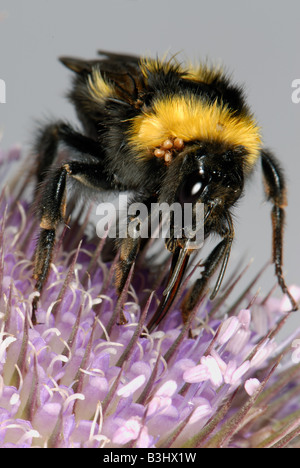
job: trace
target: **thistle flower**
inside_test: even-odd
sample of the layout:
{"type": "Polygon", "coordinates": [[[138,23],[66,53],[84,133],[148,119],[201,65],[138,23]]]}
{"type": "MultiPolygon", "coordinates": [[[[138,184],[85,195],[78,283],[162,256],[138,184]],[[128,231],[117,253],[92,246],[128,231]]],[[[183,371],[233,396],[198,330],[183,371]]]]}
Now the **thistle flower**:
{"type": "MultiPolygon", "coordinates": [[[[0,207],[0,447],[122,447],[151,448],[174,447],[294,447],[299,445],[300,422],[300,365],[296,353],[299,330],[279,345],[275,334],[289,317],[284,299],[250,299],[250,292],[245,292],[235,305],[228,307],[228,293],[238,281],[234,280],[215,305],[203,300],[188,325],[183,328],[179,311],[176,304],[158,330],[149,335],[144,327],[145,318],[155,312],[157,287],[153,292],[150,270],[136,266],[134,278],[124,292],[125,304],[118,303],[112,281],[115,263],[105,264],[101,259],[102,240],[96,247],[85,237],[81,240],[81,230],[74,227],[58,240],[49,279],[40,301],[37,326],[31,325],[31,304],[34,293],[32,274],[32,261],[38,226],[24,195],[25,182],[18,191],[1,191],[0,207]],[[117,313],[120,306],[124,308],[128,324],[117,325],[117,313]],[[193,329],[193,338],[189,334],[190,325],[193,329]]],[[[19,158],[19,149],[6,154],[0,153],[2,185],[4,176],[14,160],[19,158]]],[[[295,286],[291,290],[296,300],[300,300],[300,288],[295,286]]]]}

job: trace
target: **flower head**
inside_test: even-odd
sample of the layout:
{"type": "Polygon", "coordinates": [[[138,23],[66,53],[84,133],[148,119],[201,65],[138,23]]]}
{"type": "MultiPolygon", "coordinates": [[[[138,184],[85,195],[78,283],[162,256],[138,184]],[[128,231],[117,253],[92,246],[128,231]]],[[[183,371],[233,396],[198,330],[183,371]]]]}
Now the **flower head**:
{"type": "MultiPolygon", "coordinates": [[[[292,359],[297,332],[280,346],[276,341],[276,332],[288,317],[283,300],[257,301],[243,309],[238,305],[229,309],[225,295],[217,308],[208,302],[202,303],[193,322],[193,339],[182,326],[180,313],[176,305],[158,329],[149,335],[143,326],[145,317],[154,313],[156,305],[155,293],[151,292],[151,272],[146,267],[137,269],[124,306],[127,325],[118,325],[115,314],[117,299],[113,284],[114,262],[106,265],[101,259],[101,249],[85,238],[76,237],[76,230],[64,231],[64,237],[58,240],[50,274],[39,305],[37,326],[31,324],[31,306],[34,290],[32,275],[32,260],[38,227],[22,188],[17,198],[14,192],[2,191],[0,205],[0,447],[7,447],[206,447],[269,447],[295,445],[300,431],[300,403],[299,398],[300,362],[292,359]]],[[[10,159],[19,156],[16,149],[14,155],[0,155],[1,166],[12,164],[10,159]]],[[[294,287],[295,299],[300,300],[300,288],[294,287]]]]}

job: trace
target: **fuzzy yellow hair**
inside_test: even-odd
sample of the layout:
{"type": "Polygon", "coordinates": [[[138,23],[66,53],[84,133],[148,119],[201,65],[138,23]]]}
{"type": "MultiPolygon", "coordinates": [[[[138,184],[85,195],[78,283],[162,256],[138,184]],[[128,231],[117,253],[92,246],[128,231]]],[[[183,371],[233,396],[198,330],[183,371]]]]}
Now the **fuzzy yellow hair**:
{"type": "Polygon", "coordinates": [[[248,153],[247,164],[252,167],[259,155],[261,144],[259,128],[251,115],[235,115],[227,106],[215,101],[213,104],[205,101],[194,95],[177,95],[156,100],[153,105],[151,111],[142,113],[132,119],[129,134],[129,140],[131,144],[142,158],[149,158],[152,153],[148,151],[158,147],[168,138],[179,138],[186,142],[197,140],[216,141],[226,143],[233,146],[244,146],[248,153]]]}

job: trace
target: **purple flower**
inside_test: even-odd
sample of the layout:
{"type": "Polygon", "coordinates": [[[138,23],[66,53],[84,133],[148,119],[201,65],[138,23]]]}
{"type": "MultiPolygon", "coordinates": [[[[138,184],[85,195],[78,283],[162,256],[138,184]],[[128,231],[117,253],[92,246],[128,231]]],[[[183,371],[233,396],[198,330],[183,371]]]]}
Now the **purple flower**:
{"type": "MultiPolygon", "coordinates": [[[[102,243],[96,245],[81,235],[79,227],[64,231],[58,238],[52,268],[39,304],[37,325],[31,325],[31,302],[35,293],[32,277],[32,261],[38,226],[24,193],[28,182],[26,178],[14,190],[4,189],[4,177],[19,155],[16,149],[8,155],[0,154],[2,189],[0,206],[0,447],[157,447],[274,447],[297,446],[300,429],[300,410],[299,391],[300,365],[295,356],[295,344],[300,343],[296,332],[280,345],[276,340],[276,333],[289,316],[284,299],[252,300],[248,292],[236,307],[229,307],[225,292],[216,306],[208,301],[202,303],[193,321],[193,339],[182,325],[180,313],[176,305],[156,331],[149,335],[143,325],[146,315],[150,317],[156,306],[155,294],[150,294],[153,283],[150,269],[137,267],[124,307],[128,324],[120,326],[115,318],[116,296],[112,280],[115,262],[105,264],[101,259],[102,243]]],[[[290,289],[296,300],[300,300],[300,288],[295,286],[290,289]]]]}

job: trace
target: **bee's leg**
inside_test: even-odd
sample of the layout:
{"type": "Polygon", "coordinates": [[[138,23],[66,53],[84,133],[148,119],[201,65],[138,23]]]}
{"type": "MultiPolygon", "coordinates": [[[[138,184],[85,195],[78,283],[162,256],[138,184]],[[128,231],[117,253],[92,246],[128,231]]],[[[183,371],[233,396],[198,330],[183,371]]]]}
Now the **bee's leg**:
{"type": "MultiPolygon", "coordinates": [[[[139,252],[143,238],[141,231],[142,227],[148,230],[146,232],[149,236],[149,227],[148,223],[150,219],[148,211],[153,201],[157,198],[152,196],[151,197],[139,203],[141,210],[138,216],[131,216],[128,220],[126,237],[118,241],[120,248],[120,256],[119,261],[116,267],[115,278],[115,284],[118,297],[119,299],[124,288],[131,269],[139,252]]],[[[119,323],[122,324],[126,323],[123,311],[120,309],[119,316],[119,323]]]]}
{"type": "Polygon", "coordinates": [[[190,252],[187,248],[186,250],[181,247],[177,246],[173,252],[171,267],[167,283],[167,287],[164,292],[161,300],[159,305],[151,319],[147,325],[148,332],[151,333],[160,323],[166,315],[170,309],[175,299],[176,295],[179,290],[189,259],[190,252]]]}
{"type": "MultiPolygon", "coordinates": [[[[140,249],[141,239],[128,237],[128,238],[122,240],[120,248],[120,258],[118,263],[116,267],[115,277],[115,281],[116,291],[119,299],[124,288],[130,272],[132,266],[135,261],[137,256],[140,249]]],[[[126,323],[127,321],[124,315],[123,310],[120,310],[119,315],[119,323],[122,324],[126,323]]]]}
{"type": "Polygon", "coordinates": [[[215,297],[221,285],[225,272],[230,254],[232,244],[234,236],[234,232],[230,214],[226,212],[225,216],[227,221],[228,227],[224,229],[222,234],[223,238],[208,256],[203,265],[204,269],[199,279],[195,281],[194,285],[190,289],[186,295],[181,305],[181,309],[183,320],[185,323],[190,313],[197,304],[199,300],[204,293],[210,279],[222,261],[222,263],[218,277],[213,291],[211,295],[211,300],[215,297]]]}
{"type": "Polygon", "coordinates": [[[273,242],[272,243],[273,249],[272,254],[273,262],[275,266],[275,273],[277,277],[278,283],[283,293],[287,295],[292,305],[292,310],[297,310],[298,307],[294,299],[287,288],[282,271],[282,258],[284,221],[285,213],[284,209],[287,204],[285,182],[283,174],[275,157],[266,151],[262,151],[261,158],[264,179],[265,191],[267,197],[273,204],[271,215],[272,221],[273,242]]]}
{"type": "MultiPolygon", "coordinates": [[[[49,173],[43,184],[42,191],[42,196],[40,206],[40,227],[41,229],[34,257],[35,266],[34,267],[34,278],[36,282],[35,290],[41,292],[46,281],[49,272],[55,240],[56,229],[59,223],[64,221],[66,206],[66,189],[67,177],[71,177],[78,180],[85,185],[99,189],[106,189],[111,188],[104,177],[101,163],[96,164],[76,161],[72,162],[70,161],[59,168],[49,173]]],[[[32,321],[36,324],[36,311],[39,298],[36,295],[32,304],[32,321]]]]}
{"type": "Polygon", "coordinates": [[[51,123],[42,128],[39,132],[36,143],[35,142],[34,152],[37,156],[36,163],[37,161],[36,175],[39,183],[43,181],[46,175],[48,170],[57,157],[58,151],[59,143],[62,142],[73,151],[78,151],[81,153],[88,154],[94,156],[98,159],[101,157],[101,151],[97,142],[90,138],[77,132],[68,124],[62,121],[56,121],[58,122],[51,123]]]}

